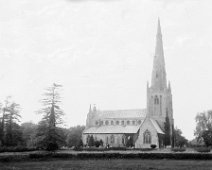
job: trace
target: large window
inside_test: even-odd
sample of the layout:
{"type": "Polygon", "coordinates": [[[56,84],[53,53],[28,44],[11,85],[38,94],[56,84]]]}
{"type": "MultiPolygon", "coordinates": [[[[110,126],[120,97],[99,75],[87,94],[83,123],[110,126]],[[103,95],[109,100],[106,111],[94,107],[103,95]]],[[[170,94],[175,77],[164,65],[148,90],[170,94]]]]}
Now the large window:
{"type": "Polygon", "coordinates": [[[149,130],[146,130],[143,135],[143,143],[146,144],[151,144],[151,132],[150,134],[149,130]]]}

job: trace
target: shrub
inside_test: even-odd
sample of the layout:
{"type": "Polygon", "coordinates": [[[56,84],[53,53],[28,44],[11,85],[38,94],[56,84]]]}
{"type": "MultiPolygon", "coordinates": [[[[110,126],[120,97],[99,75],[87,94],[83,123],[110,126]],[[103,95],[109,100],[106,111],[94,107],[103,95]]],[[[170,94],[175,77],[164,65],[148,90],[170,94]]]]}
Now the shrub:
{"type": "Polygon", "coordinates": [[[151,148],[154,149],[155,149],[157,145],[153,144],[151,144],[151,148]]]}
{"type": "Polygon", "coordinates": [[[183,152],[187,149],[185,148],[172,148],[172,151],[177,152],[183,152]]]}
{"type": "Polygon", "coordinates": [[[194,149],[198,152],[210,152],[211,149],[208,147],[198,147],[194,149]]]}
{"type": "Polygon", "coordinates": [[[108,148],[108,150],[127,150],[127,148],[125,147],[112,147],[108,148]]]}
{"type": "Polygon", "coordinates": [[[100,141],[96,140],[98,141],[94,141],[94,145],[97,147],[101,146],[100,145],[100,141]]]}
{"type": "Polygon", "coordinates": [[[59,149],[57,148],[59,148],[57,143],[49,143],[46,149],[48,151],[54,151],[59,149]]]}
{"type": "Polygon", "coordinates": [[[133,148],[132,150],[145,151],[150,151],[154,149],[152,148],[133,148]]]}

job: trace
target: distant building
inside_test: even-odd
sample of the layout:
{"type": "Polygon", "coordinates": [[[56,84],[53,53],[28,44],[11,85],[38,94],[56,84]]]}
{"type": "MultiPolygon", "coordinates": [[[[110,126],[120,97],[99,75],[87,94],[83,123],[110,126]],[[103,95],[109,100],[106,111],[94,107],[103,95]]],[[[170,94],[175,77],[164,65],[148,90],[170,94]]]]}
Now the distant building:
{"type": "Polygon", "coordinates": [[[94,140],[102,140],[104,146],[119,147],[126,146],[128,141],[131,140],[135,148],[144,148],[151,147],[151,144],[154,144],[158,147],[162,147],[164,144],[164,137],[165,133],[164,124],[166,120],[166,117],[168,117],[170,124],[170,136],[172,136],[173,132],[174,123],[172,105],[172,96],[170,84],[171,83],[167,84],[166,75],[164,55],[162,37],[160,24],[160,20],[158,20],[158,24],[156,40],[155,54],[153,64],[152,76],[151,83],[151,87],[147,82],[147,109],[117,110],[104,110],[106,111],[97,110],[95,105],[92,109],[90,105],[90,109],[86,121],[86,127],[82,135],[83,143],[86,144],[88,143],[90,137],[93,136],[94,140]]]}

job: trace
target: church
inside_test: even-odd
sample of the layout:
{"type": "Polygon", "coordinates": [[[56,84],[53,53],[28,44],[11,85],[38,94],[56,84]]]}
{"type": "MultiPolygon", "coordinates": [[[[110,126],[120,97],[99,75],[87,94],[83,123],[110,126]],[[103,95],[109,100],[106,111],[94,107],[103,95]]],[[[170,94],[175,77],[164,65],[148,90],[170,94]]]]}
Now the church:
{"type": "Polygon", "coordinates": [[[174,122],[173,116],[172,101],[172,95],[170,83],[167,83],[166,74],[164,54],[160,21],[158,18],[158,22],[156,40],[155,53],[153,61],[153,66],[151,78],[151,84],[147,83],[147,102],[146,109],[115,110],[97,110],[96,106],[90,107],[88,114],[87,113],[86,127],[82,135],[83,144],[87,145],[90,137],[93,136],[94,140],[103,141],[103,146],[116,147],[124,147],[128,145],[130,140],[131,146],[138,148],[150,148],[153,144],[158,148],[163,147],[165,143],[165,138],[167,126],[166,122],[168,121],[169,136],[170,140],[170,145],[173,145],[173,139],[172,141],[174,122]]]}

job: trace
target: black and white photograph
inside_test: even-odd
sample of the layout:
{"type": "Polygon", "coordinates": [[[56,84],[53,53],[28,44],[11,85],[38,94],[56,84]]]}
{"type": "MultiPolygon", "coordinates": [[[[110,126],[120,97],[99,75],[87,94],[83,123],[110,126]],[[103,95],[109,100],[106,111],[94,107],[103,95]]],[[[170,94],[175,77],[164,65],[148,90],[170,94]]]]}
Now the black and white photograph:
{"type": "Polygon", "coordinates": [[[42,0],[0,0],[0,170],[126,170],[212,170],[212,0],[206,0],[42,0]]]}

